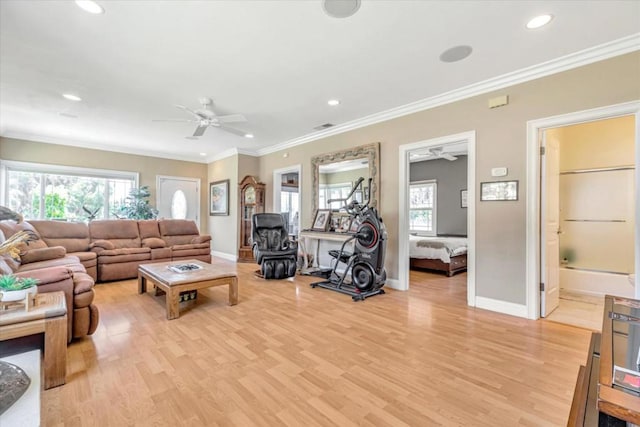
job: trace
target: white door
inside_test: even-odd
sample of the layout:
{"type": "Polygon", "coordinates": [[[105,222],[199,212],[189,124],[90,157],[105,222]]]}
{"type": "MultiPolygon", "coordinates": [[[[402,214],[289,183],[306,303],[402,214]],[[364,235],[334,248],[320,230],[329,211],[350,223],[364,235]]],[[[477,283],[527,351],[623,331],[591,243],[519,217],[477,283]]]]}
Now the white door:
{"type": "Polygon", "coordinates": [[[543,284],[543,290],[541,290],[541,316],[545,317],[558,307],[560,286],[559,279],[559,235],[560,231],[559,180],[559,141],[555,137],[545,134],[543,138],[544,155],[541,162],[542,170],[541,230],[541,276],[543,284]]]}
{"type": "Polygon", "coordinates": [[[199,228],[200,198],[200,180],[192,178],[164,176],[157,176],[157,208],[159,212],[158,218],[187,219],[194,220],[199,228]]]}

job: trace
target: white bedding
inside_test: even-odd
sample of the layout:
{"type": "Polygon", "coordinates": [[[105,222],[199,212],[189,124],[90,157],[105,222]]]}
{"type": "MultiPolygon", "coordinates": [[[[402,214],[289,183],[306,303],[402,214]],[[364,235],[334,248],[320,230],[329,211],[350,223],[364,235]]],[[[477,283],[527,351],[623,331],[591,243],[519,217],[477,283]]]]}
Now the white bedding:
{"type": "Polygon", "coordinates": [[[445,263],[450,263],[450,257],[465,254],[467,253],[467,238],[453,237],[430,237],[410,235],[410,258],[416,258],[439,259],[445,263]],[[441,243],[436,246],[443,246],[438,248],[423,247],[417,242],[424,242],[428,244],[430,242],[441,243]]]}

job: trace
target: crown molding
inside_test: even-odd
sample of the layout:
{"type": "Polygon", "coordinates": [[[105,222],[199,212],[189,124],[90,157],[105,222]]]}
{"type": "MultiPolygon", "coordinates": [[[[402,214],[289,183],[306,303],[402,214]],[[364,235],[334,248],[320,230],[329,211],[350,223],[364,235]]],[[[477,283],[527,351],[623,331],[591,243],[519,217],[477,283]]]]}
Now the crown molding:
{"type": "Polygon", "coordinates": [[[220,160],[237,155],[247,155],[257,157],[260,155],[255,151],[235,148],[231,148],[222,152],[206,158],[206,162],[209,163],[220,160]]]}
{"type": "Polygon", "coordinates": [[[640,50],[640,32],[629,36],[589,48],[558,58],[508,73],[431,97],[371,115],[336,126],[326,130],[309,134],[258,150],[257,155],[264,155],[287,149],[328,137],[389,120],[440,106],[533,80],[632,52],[640,50]]]}
{"type": "Polygon", "coordinates": [[[3,138],[11,138],[43,143],[53,144],[105,151],[136,155],[173,160],[185,161],[195,163],[207,163],[206,159],[199,157],[199,158],[170,153],[162,153],[162,152],[125,147],[112,146],[107,144],[83,141],[79,141],[71,139],[54,137],[29,133],[6,131],[0,134],[3,138]]]}

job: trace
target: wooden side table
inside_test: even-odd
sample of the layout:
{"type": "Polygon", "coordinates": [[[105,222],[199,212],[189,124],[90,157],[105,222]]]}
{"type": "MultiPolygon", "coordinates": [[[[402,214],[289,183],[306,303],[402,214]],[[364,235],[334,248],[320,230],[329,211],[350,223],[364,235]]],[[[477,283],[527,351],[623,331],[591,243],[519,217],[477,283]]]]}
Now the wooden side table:
{"type": "Polygon", "coordinates": [[[44,333],[44,390],[64,384],[66,380],[67,310],[63,291],[54,292],[38,294],[34,307],[27,311],[21,308],[0,311],[0,341],[12,339],[40,333],[44,333]]]}

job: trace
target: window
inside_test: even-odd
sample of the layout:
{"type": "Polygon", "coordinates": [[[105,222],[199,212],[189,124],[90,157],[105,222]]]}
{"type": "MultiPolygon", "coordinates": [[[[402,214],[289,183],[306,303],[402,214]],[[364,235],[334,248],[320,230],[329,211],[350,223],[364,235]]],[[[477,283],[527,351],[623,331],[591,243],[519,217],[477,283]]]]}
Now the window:
{"type": "Polygon", "coordinates": [[[436,211],[437,189],[437,182],[433,180],[411,183],[410,186],[410,231],[422,233],[426,235],[436,235],[436,211]]]}
{"type": "Polygon", "coordinates": [[[2,191],[2,204],[21,214],[27,219],[56,219],[74,221],[84,221],[90,219],[100,219],[115,218],[115,213],[129,193],[130,189],[137,186],[138,173],[102,170],[15,162],[3,162],[1,171],[4,184],[2,191]]]}
{"type": "Polygon", "coordinates": [[[329,204],[328,200],[344,199],[352,191],[352,183],[346,182],[347,183],[327,184],[320,184],[319,189],[319,209],[327,209],[338,210],[344,206],[344,202],[336,202],[329,204]]]}

